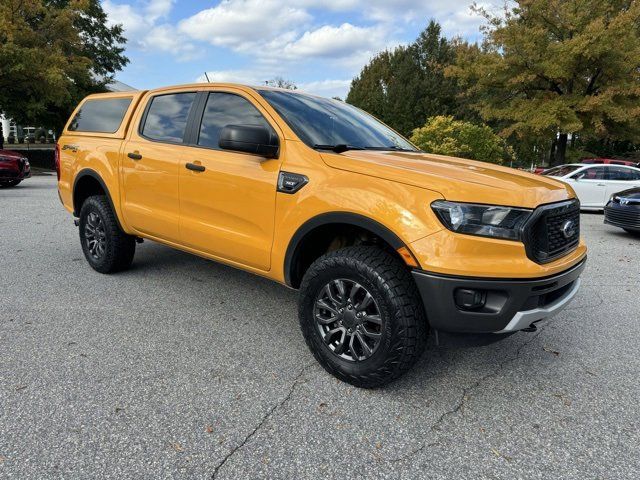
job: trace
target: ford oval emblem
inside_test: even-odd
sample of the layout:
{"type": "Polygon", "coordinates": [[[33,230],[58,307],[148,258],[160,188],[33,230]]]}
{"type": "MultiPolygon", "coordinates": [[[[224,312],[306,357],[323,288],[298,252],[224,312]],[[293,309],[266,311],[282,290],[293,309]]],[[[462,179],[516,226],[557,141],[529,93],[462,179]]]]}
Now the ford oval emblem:
{"type": "Polygon", "coordinates": [[[566,239],[568,239],[574,236],[576,232],[576,226],[574,221],[572,220],[568,220],[561,226],[561,231],[563,235],[566,239]]]}

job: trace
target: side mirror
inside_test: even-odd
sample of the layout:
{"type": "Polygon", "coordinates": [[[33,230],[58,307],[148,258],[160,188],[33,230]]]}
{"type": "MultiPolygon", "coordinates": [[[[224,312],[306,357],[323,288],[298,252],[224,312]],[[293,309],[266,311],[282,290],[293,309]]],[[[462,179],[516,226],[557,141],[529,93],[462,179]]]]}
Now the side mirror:
{"type": "Polygon", "coordinates": [[[279,140],[276,134],[263,126],[245,125],[227,125],[221,131],[219,139],[219,146],[223,149],[249,153],[262,156],[268,158],[274,158],[278,156],[279,148],[279,140]]]}

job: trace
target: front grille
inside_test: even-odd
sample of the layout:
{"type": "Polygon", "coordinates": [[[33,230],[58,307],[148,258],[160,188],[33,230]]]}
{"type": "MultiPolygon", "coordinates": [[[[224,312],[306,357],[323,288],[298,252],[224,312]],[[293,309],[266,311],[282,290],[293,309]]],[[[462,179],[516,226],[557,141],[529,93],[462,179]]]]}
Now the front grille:
{"type": "Polygon", "coordinates": [[[618,226],[628,227],[632,227],[636,228],[640,227],[640,208],[621,208],[605,207],[605,222],[618,226]]]}
{"type": "Polygon", "coordinates": [[[546,263],[554,260],[568,253],[578,246],[580,235],[580,204],[576,199],[555,204],[544,205],[536,209],[525,226],[523,232],[523,237],[528,257],[538,263],[546,263]]]}
{"type": "Polygon", "coordinates": [[[640,205],[640,198],[631,198],[623,197],[616,195],[613,198],[612,202],[615,204],[622,204],[620,200],[624,199],[624,205],[640,205]]]}

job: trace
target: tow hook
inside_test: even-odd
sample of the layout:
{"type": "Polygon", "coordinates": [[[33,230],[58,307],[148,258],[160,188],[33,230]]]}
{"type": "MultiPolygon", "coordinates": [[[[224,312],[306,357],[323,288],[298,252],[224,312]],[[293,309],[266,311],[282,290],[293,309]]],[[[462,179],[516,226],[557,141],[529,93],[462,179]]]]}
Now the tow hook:
{"type": "Polygon", "coordinates": [[[74,219],[74,224],[77,228],[79,225],[79,219],[75,218],[74,219]]]}
{"type": "Polygon", "coordinates": [[[536,325],[532,323],[529,327],[522,329],[523,332],[533,332],[537,331],[537,327],[536,325]]]}

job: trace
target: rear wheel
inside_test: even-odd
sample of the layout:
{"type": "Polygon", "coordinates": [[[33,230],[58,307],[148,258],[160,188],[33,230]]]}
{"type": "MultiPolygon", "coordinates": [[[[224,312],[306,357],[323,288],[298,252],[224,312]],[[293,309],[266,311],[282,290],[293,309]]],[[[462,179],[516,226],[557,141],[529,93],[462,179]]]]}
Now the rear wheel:
{"type": "Polygon", "coordinates": [[[410,369],[420,356],[426,343],[427,325],[419,294],[409,271],[396,257],[376,247],[358,246],[345,248],[325,255],[316,260],[306,273],[300,289],[299,316],[301,326],[306,342],[319,363],[331,374],[344,381],[359,387],[370,388],[380,387],[397,378],[410,369]]]}
{"type": "Polygon", "coordinates": [[[9,180],[7,181],[0,181],[0,188],[8,188],[16,186],[21,183],[21,180],[9,180]]]}
{"type": "Polygon", "coordinates": [[[101,273],[112,273],[126,269],[131,265],[135,252],[135,237],[128,235],[120,229],[115,216],[105,195],[90,196],[83,204],[80,212],[79,225],[80,240],[85,257],[93,269],[101,273]]]}

